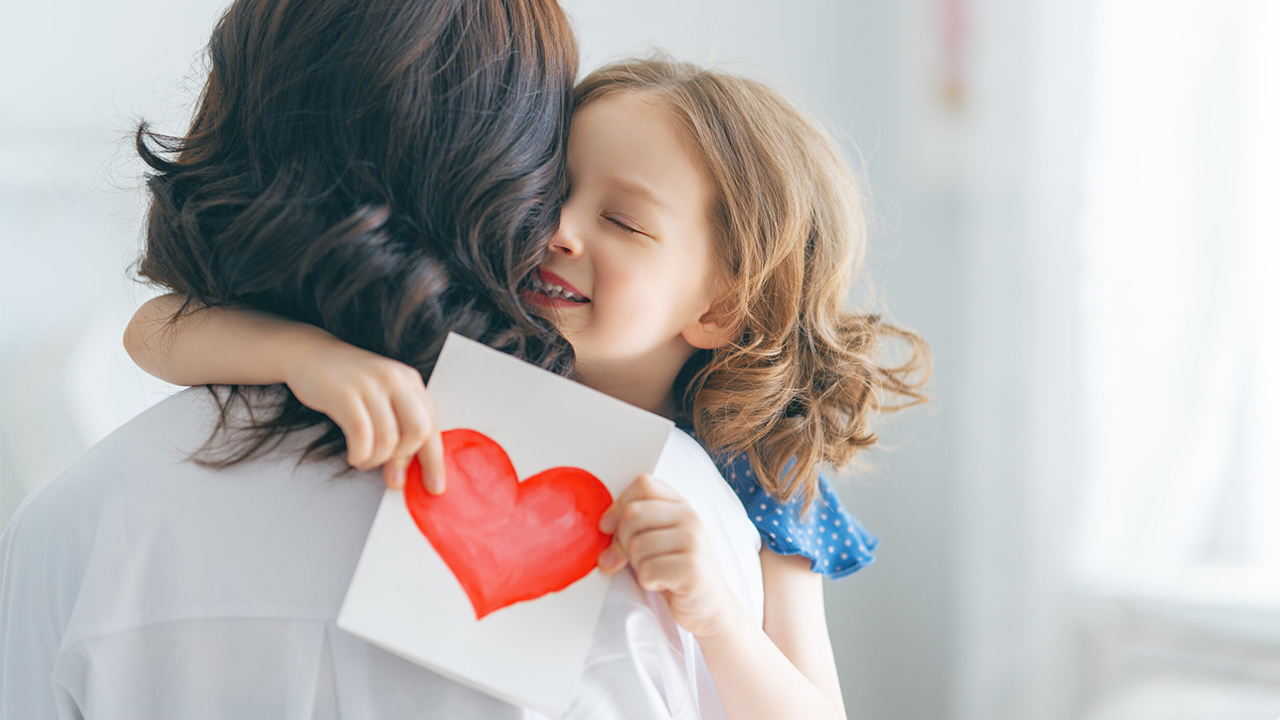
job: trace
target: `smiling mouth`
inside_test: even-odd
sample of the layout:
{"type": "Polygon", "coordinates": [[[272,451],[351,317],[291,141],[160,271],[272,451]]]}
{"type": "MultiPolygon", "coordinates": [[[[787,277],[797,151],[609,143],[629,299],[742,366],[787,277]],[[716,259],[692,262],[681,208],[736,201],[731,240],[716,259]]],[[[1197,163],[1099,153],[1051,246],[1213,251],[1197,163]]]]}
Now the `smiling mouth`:
{"type": "Polygon", "coordinates": [[[531,275],[527,284],[528,289],[536,296],[544,296],[549,299],[562,301],[575,304],[583,304],[591,302],[588,298],[567,288],[555,282],[560,277],[552,275],[547,278],[540,269],[531,275]]]}

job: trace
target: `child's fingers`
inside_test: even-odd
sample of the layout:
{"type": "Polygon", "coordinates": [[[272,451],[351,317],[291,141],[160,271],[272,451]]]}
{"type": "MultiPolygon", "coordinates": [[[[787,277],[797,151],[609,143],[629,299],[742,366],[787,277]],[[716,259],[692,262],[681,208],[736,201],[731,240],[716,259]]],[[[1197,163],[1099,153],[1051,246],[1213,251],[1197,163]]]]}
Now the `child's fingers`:
{"type": "Polygon", "coordinates": [[[392,452],[393,460],[400,460],[405,466],[425,441],[433,427],[433,423],[426,409],[412,399],[397,396],[392,398],[392,408],[398,423],[399,435],[397,444],[392,452]]]}
{"type": "Polygon", "coordinates": [[[637,482],[633,482],[627,486],[614,498],[614,502],[608,507],[602,515],[597,528],[605,534],[614,534],[619,524],[619,515],[622,509],[629,503],[642,497],[643,490],[637,486],[637,482]]]}
{"type": "Polygon", "coordinates": [[[644,499],[632,501],[623,506],[620,513],[620,521],[613,537],[629,554],[632,538],[641,533],[652,530],[676,526],[684,520],[684,514],[680,505],[665,500],[644,499]]]}
{"type": "Polygon", "coordinates": [[[418,455],[419,463],[425,468],[432,468],[429,475],[424,471],[423,481],[428,493],[439,495],[445,492],[445,480],[444,453],[441,430],[437,427],[429,434],[418,455]]]}
{"type": "Polygon", "coordinates": [[[359,397],[353,395],[343,401],[341,405],[329,414],[344,435],[347,448],[347,461],[350,466],[357,468],[365,467],[372,450],[373,442],[373,424],[365,405],[359,397]]]}
{"type": "Polygon", "coordinates": [[[629,561],[625,553],[616,542],[611,544],[597,557],[597,565],[600,570],[607,574],[615,573],[628,565],[629,561]]]}
{"type": "Polygon", "coordinates": [[[693,578],[688,556],[681,552],[647,557],[632,565],[638,583],[642,589],[653,592],[670,591],[678,594],[687,592],[693,578]]]}
{"type": "Polygon", "coordinates": [[[633,536],[628,546],[628,556],[633,567],[647,558],[674,553],[687,553],[696,546],[697,539],[691,528],[684,524],[644,531],[633,536]]]}
{"type": "Polygon", "coordinates": [[[429,493],[438,495],[443,493],[445,488],[445,465],[441,429],[434,414],[434,408],[426,389],[419,380],[413,393],[411,402],[415,415],[416,442],[412,443],[411,453],[416,454],[423,470],[423,483],[429,493]]]}
{"type": "Polygon", "coordinates": [[[626,505],[635,500],[644,498],[663,499],[674,501],[683,501],[683,497],[652,475],[645,474],[640,476],[623,490],[602,516],[599,525],[600,531],[609,534],[614,533],[619,523],[619,514],[626,505]]]}
{"type": "Polygon", "coordinates": [[[428,493],[438,496],[444,492],[445,484],[443,461],[443,445],[440,431],[437,427],[433,432],[429,433],[416,452],[405,458],[395,457],[384,466],[384,479],[390,489],[402,489],[407,476],[406,470],[416,455],[420,465],[422,482],[428,493]]]}
{"type": "Polygon", "coordinates": [[[631,547],[632,538],[646,531],[677,526],[684,517],[679,505],[665,500],[638,499],[621,504],[620,519],[613,537],[613,541],[598,559],[599,566],[607,572],[612,572],[626,565],[632,556],[631,547]]]}
{"type": "Polygon", "coordinates": [[[376,394],[371,397],[366,397],[366,403],[373,426],[374,437],[372,451],[366,469],[383,465],[390,460],[399,441],[400,432],[398,422],[389,398],[385,396],[376,394]]]}
{"type": "Polygon", "coordinates": [[[407,465],[399,463],[394,457],[393,460],[387,463],[382,466],[382,473],[385,485],[388,489],[397,490],[403,488],[407,465]]]}
{"type": "MultiPolygon", "coordinates": [[[[384,478],[388,479],[388,486],[394,488],[402,487],[406,469],[414,456],[426,441],[429,434],[434,428],[434,422],[428,407],[424,406],[425,391],[420,390],[394,393],[390,400],[398,425],[399,435],[398,442],[392,453],[392,458],[384,467],[384,478]]],[[[424,474],[429,476],[434,468],[423,463],[424,474]]],[[[430,486],[429,477],[424,478],[430,486]]]]}
{"type": "Polygon", "coordinates": [[[664,482],[655,476],[650,474],[645,474],[638,477],[634,484],[640,486],[645,497],[657,498],[675,502],[684,502],[684,497],[664,482]]]}

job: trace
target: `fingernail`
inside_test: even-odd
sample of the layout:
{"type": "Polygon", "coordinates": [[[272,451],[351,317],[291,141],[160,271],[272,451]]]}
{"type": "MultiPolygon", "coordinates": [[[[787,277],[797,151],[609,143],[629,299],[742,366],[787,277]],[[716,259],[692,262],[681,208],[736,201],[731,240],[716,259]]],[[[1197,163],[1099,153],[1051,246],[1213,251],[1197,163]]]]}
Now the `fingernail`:
{"type": "Polygon", "coordinates": [[[610,569],[617,561],[617,557],[612,549],[606,549],[600,556],[598,559],[598,564],[605,569],[610,569]]]}
{"type": "Polygon", "coordinates": [[[428,480],[427,487],[428,494],[439,495],[443,494],[445,487],[444,478],[440,475],[434,475],[428,480]]]}
{"type": "Polygon", "coordinates": [[[401,468],[394,471],[393,480],[393,489],[401,489],[404,487],[406,476],[405,469],[401,468]]]}
{"type": "Polygon", "coordinates": [[[613,534],[617,528],[617,523],[616,514],[607,511],[601,518],[598,527],[600,531],[605,534],[613,534]]]}

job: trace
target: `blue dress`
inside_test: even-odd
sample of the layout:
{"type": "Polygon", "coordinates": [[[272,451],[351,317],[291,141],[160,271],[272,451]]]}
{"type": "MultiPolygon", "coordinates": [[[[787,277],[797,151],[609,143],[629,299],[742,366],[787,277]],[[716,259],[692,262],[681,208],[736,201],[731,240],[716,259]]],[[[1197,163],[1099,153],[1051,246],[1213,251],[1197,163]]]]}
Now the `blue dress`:
{"type": "MultiPolygon", "coordinates": [[[[721,454],[711,456],[717,467],[741,500],[750,518],[757,528],[765,545],[779,555],[801,555],[810,560],[811,571],[838,579],[858,571],[874,561],[873,553],[879,543],[844,506],[825,475],[819,475],[819,492],[807,514],[802,515],[802,500],[798,497],[784,504],[771,497],[758,483],[747,455],[730,456],[721,454]]],[[[697,439],[691,426],[681,423],[680,428],[697,439]]]]}

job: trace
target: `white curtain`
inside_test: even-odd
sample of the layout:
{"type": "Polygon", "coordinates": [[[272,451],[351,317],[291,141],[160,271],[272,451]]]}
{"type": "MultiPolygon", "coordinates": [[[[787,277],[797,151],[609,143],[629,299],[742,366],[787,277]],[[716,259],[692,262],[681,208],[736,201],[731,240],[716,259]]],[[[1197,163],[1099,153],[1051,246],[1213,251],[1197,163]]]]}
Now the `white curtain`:
{"type": "Polygon", "coordinates": [[[1073,560],[1078,594],[1092,612],[1080,616],[1085,629],[1093,632],[1082,659],[1111,669],[1092,672],[1094,718],[1270,718],[1280,714],[1280,409],[1280,99],[1280,5],[1272,0],[1129,0],[1097,3],[1090,100],[1090,142],[1085,167],[1081,231],[1083,343],[1089,456],[1086,499],[1073,560]]]}
{"type": "Polygon", "coordinates": [[[966,192],[967,238],[962,268],[966,347],[958,432],[961,481],[956,566],[958,602],[951,715],[975,720],[1272,718],[1280,709],[1280,368],[1280,155],[1278,11],[1274,0],[1105,0],[1089,3],[988,1],[973,4],[972,103],[966,192]]]}
{"type": "Polygon", "coordinates": [[[1280,57],[1277,53],[1277,4],[1268,0],[1176,1],[1130,0],[1099,3],[1093,69],[1091,136],[1083,214],[1085,345],[1081,348],[1087,373],[1090,445],[1089,498],[1079,559],[1082,571],[1103,584],[1154,584],[1152,591],[1204,594],[1209,572],[1217,583],[1243,582],[1257,590],[1280,579],[1280,261],[1280,57]]]}

